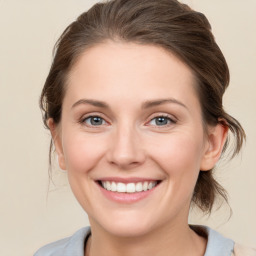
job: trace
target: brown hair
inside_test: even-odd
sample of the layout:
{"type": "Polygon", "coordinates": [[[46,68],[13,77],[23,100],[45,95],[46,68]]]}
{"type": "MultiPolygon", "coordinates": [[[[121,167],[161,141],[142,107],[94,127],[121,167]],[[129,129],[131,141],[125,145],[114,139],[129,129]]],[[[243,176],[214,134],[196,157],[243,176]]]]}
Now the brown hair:
{"type": "MultiPolygon", "coordinates": [[[[68,75],[78,57],[88,48],[108,40],[149,44],[159,46],[172,52],[192,69],[197,80],[197,90],[201,104],[203,124],[215,125],[222,120],[223,125],[227,126],[235,138],[232,156],[239,152],[245,138],[245,133],[238,121],[224,111],[222,103],[222,97],[229,83],[229,72],[227,64],[223,55],[217,44],[211,31],[211,27],[207,19],[202,13],[194,11],[190,7],[175,0],[114,0],[103,3],[98,3],[77,18],[78,19],[69,25],[60,37],[55,46],[55,53],[52,65],[41,94],[40,105],[43,112],[43,119],[47,129],[47,119],[52,118],[57,125],[61,119],[62,105],[68,75]]],[[[211,212],[216,196],[220,195],[227,201],[227,193],[213,177],[213,170],[200,171],[194,192],[192,200],[203,212],[211,212]]],[[[52,153],[52,142],[51,140],[50,153],[50,165],[52,153]]],[[[227,139],[223,152],[229,143],[227,139]]]]}

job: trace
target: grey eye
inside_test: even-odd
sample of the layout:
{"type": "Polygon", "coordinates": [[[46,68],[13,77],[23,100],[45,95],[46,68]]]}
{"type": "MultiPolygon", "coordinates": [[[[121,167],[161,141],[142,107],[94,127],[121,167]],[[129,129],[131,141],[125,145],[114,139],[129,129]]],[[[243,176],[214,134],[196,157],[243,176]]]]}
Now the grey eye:
{"type": "Polygon", "coordinates": [[[84,121],[87,125],[92,126],[98,126],[106,124],[106,121],[102,118],[98,116],[92,116],[85,118],[84,121]]]}
{"type": "Polygon", "coordinates": [[[164,126],[169,124],[173,121],[168,117],[161,116],[157,117],[156,117],[151,120],[149,124],[151,125],[160,126],[164,126]]]}

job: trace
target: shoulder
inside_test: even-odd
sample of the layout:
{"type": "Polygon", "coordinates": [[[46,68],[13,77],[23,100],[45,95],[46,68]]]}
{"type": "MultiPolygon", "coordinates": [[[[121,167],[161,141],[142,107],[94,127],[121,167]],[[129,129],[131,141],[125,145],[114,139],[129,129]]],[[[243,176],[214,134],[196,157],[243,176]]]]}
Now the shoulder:
{"type": "Polygon", "coordinates": [[[247,247],[244,246],[236,243],[234,247],[234,256],[256,256],[256,249],[251,248],[247,247]]]}
{"type": "Polygon", "coordinates": [[[223,235],[216,231],[208,227],[204,227],[207,234],[207,246],[205,256],[219,255],[226,256],[231,256],[234,248],[234,241],[230,239],[223,236],[223,235]]]}
{"type": "Polygon", "coordinates": [[[212,255],[220,256],[218,255],[225,256],[256,256],[256,249],[249,248],[242,245],[236,243],[232,240],[228,238],[225,237],[218,232],[208,227],[204,226],[191,226],[192,229],[197,233],[202,236],[205,236],[207,239],[207,246],[206,251],[204,256],[214,256],[212,255]]]}
{"type": "Polygon", "coordinates": [[[234,248],[234,241],[223,236],[221,234],[214,230],[206,226],[196,225],[190,225],[190,229],[191,228],[199,235],[204,237],[207,239],[207,243],[206,250],[204,256],[221,256],[231,256],[234,248]]]}
{"type": "Polygon", "coordinates": [[[89,227],[85,227],[79,230],[70,237],[62,239],[46,245],[39,249],[34,255],[35,256],[71,256],[69,255],[83,256],[84,254],[84,244],[85,240],[90,234],[90,229],[89,227]]]}

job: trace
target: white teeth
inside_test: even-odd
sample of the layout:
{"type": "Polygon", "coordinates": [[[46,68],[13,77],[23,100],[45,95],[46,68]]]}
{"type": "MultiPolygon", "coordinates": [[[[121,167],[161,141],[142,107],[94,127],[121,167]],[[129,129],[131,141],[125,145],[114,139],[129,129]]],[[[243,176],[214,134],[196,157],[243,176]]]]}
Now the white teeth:
{"type": "Polygon", "coordinates": [[[142,183],[140,182],[136,184],[136,190],[137,192],[141,192],[143,190],[142,185],[142,183]]]}
{"type": "Polygon", "coordinates": [[[129,193],[134,193],[136,191],[135,186],[135,184],[133,183],[128,183],[126,186],[126,192],[129,193]]]}
{"type": "Polygon", "coordinates": [[[111,184],[108,180],[106,183],[107,190],[111,190],[111,184]]]}
{"type": "Polygon", "coordinates": [[[143,189],[145,192],[148,188],[148,182],[144,182],[143,185],[143,189]]]}
{"type": "Polygon", "coordinates": [[[111,191],[115,192],[116,190],[117,192],[117,186],[115,182],[112,182],[111,185],[111,191]]]}
{"type": "Polygon", "coordinates": [[[126,185],[123,183],[117,183],[116,191],[119,192],[126,192],[126,185]]]}
{"type": "Polygon", "coordinates": [[[146,191],[151,189],[157,185],[157,182],[155,181],[149,181],[133,183],[129,183],[127,184],[119,182],[117,183],[113,181],[102,181],[101,183],[104,189],[114,192],[125,193],[132,193],[146,191]]]}

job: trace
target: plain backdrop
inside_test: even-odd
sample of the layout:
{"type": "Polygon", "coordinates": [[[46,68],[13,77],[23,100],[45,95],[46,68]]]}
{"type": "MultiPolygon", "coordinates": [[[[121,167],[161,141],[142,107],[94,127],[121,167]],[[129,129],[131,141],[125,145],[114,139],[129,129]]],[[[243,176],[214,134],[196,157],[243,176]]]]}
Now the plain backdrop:
{"type": "MultiPolygon", "coordinates": [[[[96,0],[0,0],[0,199],[0,255],[10,256],[15,255],[24,256],[31,255],[41,246],[47,243],[70,235],[82,226],[88,225],[87,217],[72,195],[69,188],[65,173],[59,170],[55,170],[53,176],[55,184],[48,187],[48,149],[50,138],[48,131],[44,129],[38,104],[39,96],[52,60],[52,48],[64,28],[80,14],[94,4],[96,0]]],[[[231,77],[230,87],[227,91],[224,100],[225,109],[242,123],[247,133],[247,142],[242,154],[231,162],[227,161],[220,162],[216,176],[229,193],[233,214],[230,219],[229,208],[224,205],[210,216],[204,216],[197,211],[193,211],[190,217],[190,223],[206,224],[238,242],[251,246],[256,246],[256,198],[256,171],[255,167],[256,153],[256,46],[256,0],[251,0],[183,0],[194,8],[206,14],[212,25],[216,39],[224,54],[230,67],[231,77]]]]}

